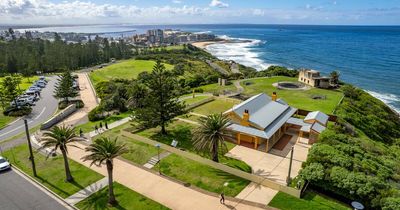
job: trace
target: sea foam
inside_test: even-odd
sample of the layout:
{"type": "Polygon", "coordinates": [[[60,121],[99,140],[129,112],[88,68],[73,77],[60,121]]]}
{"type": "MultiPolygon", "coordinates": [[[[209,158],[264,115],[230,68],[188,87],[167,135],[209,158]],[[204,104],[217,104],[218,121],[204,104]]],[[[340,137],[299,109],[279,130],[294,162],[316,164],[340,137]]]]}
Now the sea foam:
{"type": "Polygon", "coordinates": [[[264,70],[274,64],[269,64],[265,62],[259,58],[261,53],[253,51],[255,46],[266,43],[262,41],[255,39],[234,38],[224,35],[218,37],[227,41],[228,42],[221,43],[217,43],[209,45],[205,49],[218,58],[224,60],[232,60],[238,63],[248,66],[252,67],[258,70],[264,70]]]}
{"type": "Polygon", "coordinates": [[[383,102],[395,111],[400,114],[400,109],[396,107],[395,103],[396,104],[400,105],[400,97],[393,94],[381,93],[376,92],[368,90],[364,90],[374,97],[382,101],[383,102]]]}

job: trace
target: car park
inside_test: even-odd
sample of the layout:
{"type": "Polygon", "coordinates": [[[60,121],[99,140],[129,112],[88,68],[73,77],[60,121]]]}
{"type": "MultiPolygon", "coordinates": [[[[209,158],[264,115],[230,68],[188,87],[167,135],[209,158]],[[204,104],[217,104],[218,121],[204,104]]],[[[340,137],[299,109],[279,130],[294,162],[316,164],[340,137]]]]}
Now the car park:
{"type": "Polygon", "coordinates": [[[34,101],[32,100],[27,99],[29,98],[17,98],[17,99],[12,101],[10,104],[12,106],[31,106],[35,105],[34,101]]]}
{"type": "Polygon", "coordinates": [[[37,92],[29,90],[28,90],[22,95],[21,96],[21,97],[30,96],[34,97],[35,102],[36,101],[39,100],[39,97],[37,97],[37,92]]]}
{"type": "Polygon", "coordinates": [[[37,81],[36,83],[35,81],[35,86],[42,88],[45,88],[46,87],[46,83],[44,82],[37,81]]]}
{"type": "Polygon", "coordinates": [[[27,101],[28,103],[34,105],[36,100],[36,96],[25,95],[21,95],[19,98],[19,99],[23,99],[27,101]]]}
{"type": "Polygon", "coordinates": [[[9,163],[7,159],[1,156],[0,157],[0,171],[2,171],[7,170],[11,168],[11,164],[9,163]]]}

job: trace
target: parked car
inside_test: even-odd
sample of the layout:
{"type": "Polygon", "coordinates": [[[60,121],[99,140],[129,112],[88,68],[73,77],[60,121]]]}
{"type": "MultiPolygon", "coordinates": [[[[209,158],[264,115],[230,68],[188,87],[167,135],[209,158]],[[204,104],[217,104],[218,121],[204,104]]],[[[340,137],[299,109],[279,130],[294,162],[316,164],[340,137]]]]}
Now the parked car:
{"type": "Polygon", "coordinates": [[[0,171],[2,171],[7,170],[11,168],[11,165],[8,161],[8,160],[1,156],[0,157],[0,171]]]}
{"type": "Polygon", "coordinates": [[[46,83],[41,81],[36,81],[34,85],[41,88],[45,88],[46,87],[46,83]]]}
{"type": "Polygon", "coordinates": [[[39,97],[37,97],[37,92],[29,90],[28,90],[21,96],[33,96],[35,100],[35,101],[39,100],[39,97]]]}
{"type": "Polygon", "coordinates": [[[17,98],[15,102],[14,100],[9,104],[12,106],[32,106],[34,105],[34,101],[29,100],[26,98],[18,98],[18,100],[17,98]]]}
{"type": "Polygon", "coordinates": [[[36,96],[24,95],[22,95],[18,98],[20,99],[24,99],[30,104],[34,105],[36,100],[36,96]]]}
{"type": "Polygon", "coordinates": [[[30,91],[39,92],[41,91],[41,88],[36,86],[31,86],[29,89],[30,91]]]}
{"type": "Polygon", "coordinates": [[[43,81],[43,82],[47,83],[47,81],[44,76],[40,76],[39,79],[39,81],[43,81]]]}

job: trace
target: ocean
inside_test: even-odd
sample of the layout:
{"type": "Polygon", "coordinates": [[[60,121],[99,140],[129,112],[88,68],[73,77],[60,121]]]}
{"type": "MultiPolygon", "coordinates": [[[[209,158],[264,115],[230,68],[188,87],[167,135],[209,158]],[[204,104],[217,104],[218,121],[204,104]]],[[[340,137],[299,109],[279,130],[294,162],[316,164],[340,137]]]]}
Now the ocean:
{"type": "MultiPolygon", "coordinates": [[[[215,44],[207,46],[206,50],[221,59],[232,60],[255,68],[259,70],[265,69],[271,65],[281,65],[290,68],[308,68],[318,70],[327,75],[334,70],[339,71],[341,80],[355,85],[367,91],[375,97],[381,100],[400,113],[400,26],[318,26],[296,25],[263,25],[236,24],[232,25],[179,25],[157,26],[139,26],[125,25],[93,26],[87,27],[71,26],[67,29],[71,32],[102,32],[112,34],[117,34],[135,30],[140,33],[150,28],[169,28],[195,32],[206,32],[213,33],[223,38],[237,40],[248,40],[246,42],[215,44]]],[[[68,32],[61,27],[49,27],[41,30],[68,32]]]]}

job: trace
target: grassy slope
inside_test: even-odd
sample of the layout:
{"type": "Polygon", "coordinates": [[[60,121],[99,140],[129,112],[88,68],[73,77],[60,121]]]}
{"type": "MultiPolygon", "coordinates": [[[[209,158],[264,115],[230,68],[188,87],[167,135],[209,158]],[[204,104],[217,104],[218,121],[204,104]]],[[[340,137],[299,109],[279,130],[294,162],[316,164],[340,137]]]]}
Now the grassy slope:
{"type": "Polygon", "coordinates": [[[234,103],[230,101],[226,101],[221,99],[217,99],[217,100],[212,101],[201,106],[197,107],[190,111],[201,114],[206,115],[214,113],[219,113],[224,112],[229,109],[233,107],[236,103],[234,103]]]}
{"type": "Polygon", "coordinates": [[[214,93],[215,92],[221,93],[225,90],[226,91],[235,91],[237,90],[235,86],[232,84],[230,84],[226,86],[221,86],[216,83],[214,84],[205,85],[200,87],[198,87],[204,90],[204,92],[214,93]]]}
{"type": "Polygon", "coordinates": [[[114,181],[114,192],[119,205],[112,207],[108,206],[107,202],[108,196],[108,188],[106,187],[87,198],[83,200],[76,204],[76,207],[83,210],[90,209],[90,210],[117,209],[160,209],[168,209],[168,208],[140,194],[114,181]]]}
{"type": "Polygon", "coordinates": [[[188,105],[201,101],[205,99],[210,98],[210,96],[195,96],[195,98],[192,98],[192,97],[184,99],[183,101],[188,105]]]}
{"type": "Polygon", "coordinates": [[[278,97],[283,99],[291,105],[297,108],[313,111],[318,110],[326,113],[330,115],[342,97],[342,93],[338,91],[327,90],[323,89],[314,88],[305,91],[301,90],[280,90],[272,86],[272,84],[281,81],[297,81],[297,78],[286,77],[278,76],[280,77],[264,78],[257,78],[241,82],[241,84],[245,89],[245,94],[253,95],[264,92],[270,95],[275,91],[278,95],[278,97]],[[314,95],[322,95],[327,96],[325,100],[321,99],[317,100],[310,98],[314,95]],[[246,86],[244,83],[249,81],[253,83],[246,86]]]}
{"type": "Polygon", "coordinates": [[[304,210],[324,209],[341,210],[349,209],[349,207],[337,202],[317,194],[313,192],[306,192],[305,196],[301,199],[299,199],[290,195],[286,194],[282,192],[278,192],[278,193],[272,200],[268,205],[277,208],[284,210],[295,210],[299,209],[304,210]]]}
{"type": "MultiPolygon", "coordinates": [[[[117,78],[129,79],[136,78],[139,74],[140,73],[146,71],[148,72],[152,70],[156,62],[155,61],[147,60],[136,60],[130,59],[132,60],[128,60],[105,67],[102,69],[95,70],[94,72],[90,73],[90,77],[93,83],[96,84],[102,81],[106,81],[117,78]]],[[[167,69],[172,69],[173,67],[174,66],[168,64],[164,64],[167,69]]]]}
{"type": "MultiPolygon", "coordinates": [[[[40,154],[36,153],[34,155],[35,158],[36,168],[38,175],[36,179],[47,187],[54,192],[64,198],[68,197],[89,185],[101,179],[103,176],[76,162],[72,160],[69,160],[70,168],[75,181],[73,183],[69,183],[65,182],[65,175],[63,159],[61,154],[54,158],[50,158],[46,160],[46,157],[40,154]]],[[[8,158],[13,165],[19,168],[29,175],[33,176],[30,162],[28,158],[29,156],[28,148],[26,144],[24,144],[3,152],[3,155],[8,158]]]]}

